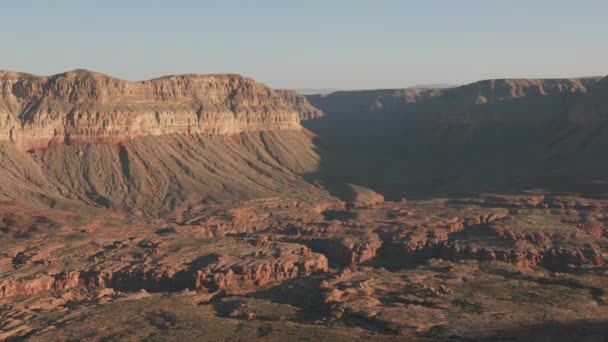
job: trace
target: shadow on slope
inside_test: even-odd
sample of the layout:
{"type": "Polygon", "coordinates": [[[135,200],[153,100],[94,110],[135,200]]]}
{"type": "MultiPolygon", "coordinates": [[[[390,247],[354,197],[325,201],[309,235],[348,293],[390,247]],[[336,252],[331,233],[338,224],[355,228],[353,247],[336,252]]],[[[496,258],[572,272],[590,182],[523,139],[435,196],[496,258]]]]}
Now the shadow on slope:
{"type": "MultiPolygon", "coordinates": [[[[590,322],[582,321],[580,322],[553,322],[522,328],[515,328],[511,330],[498,331],[497,333],[491,333],[486,337],[476,338],[475,341],[524,341],[537,342],[552,341],[586,341],[590,342],[599,341],[606,341],[606,336],[608,336],[608,322],[604,321],[590,322]]],[[[487,327],[490,332],[492,327],[487,327]]],[[[434,331],[438,333],[440,329],[434,331]]],[[[432,337],[432,332],[428,337],[432,337]]]]}
{"type": "Polygon", "coordinates": [[[342,198],[353,194],[345,194],[344,183],[353,183],[370,188],[383,194],[389,199],[398,200],[404,197],[423,197],[433,194],[451,194],[492,191],[509,192],[518,192],[530,190],[542,190],[554,192],[581,192],[592,197],[608,194],[608,179],[605,175],[608,168],[608,161],[603,156],[608,144],[608,125],[583,126],[558,120],[545,119],[533,122],[472,124],[466,123],[449,123],[415,119],[405,114],[385,113],[350,115],[339,113],[328,113],[324,119],[306,121],[302,124],[316,135],[316,152],[321,156],[321,163],[318,171],[308,175],[308,179],[320,179],[331,193],[342,198]]]}

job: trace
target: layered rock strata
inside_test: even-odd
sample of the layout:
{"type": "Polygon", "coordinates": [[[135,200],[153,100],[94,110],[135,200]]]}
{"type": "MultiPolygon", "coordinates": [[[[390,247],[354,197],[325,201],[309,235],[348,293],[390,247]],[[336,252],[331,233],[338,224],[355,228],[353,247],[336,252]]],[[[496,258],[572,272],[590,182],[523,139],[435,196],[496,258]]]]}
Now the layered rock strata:
{"type": "Polygon", "coordinates": [[[76,70],[61,74],[45,77],[5,71],[0,72],[0,142],[11,142],[22,150],[38,149],[61,144],[104,143],[120,143],[137,137],[175,133],[190,134],[200,133],[229,134],[251,131],[298,129],[300,117],[306,118],[320,115],[318,110],[311,106],[306,99],[292,91],[273,90],[248,78],[237,75],[191,75],[169,76],[147,81],[131,82],[84,70],[76,70]]]}
{"type": "Polygon", "coordinates": [[[607,80],[596,77],[589,78],[555,79],[503,79],[485,80],[449,89],[395,89],[352,91],[341,91],[328,94],[306,96],[311,103],[331,115],[366,116],[389,114],[412,117],[423,120],[430,120],[434,122],[479,124],[486,123],[521,123],[532,122],[559,117],[576,122],[580,121],[580,112],[597,112],[598,106],[593,100],[601,97],[602,83],[608,84],[607,80]]]}

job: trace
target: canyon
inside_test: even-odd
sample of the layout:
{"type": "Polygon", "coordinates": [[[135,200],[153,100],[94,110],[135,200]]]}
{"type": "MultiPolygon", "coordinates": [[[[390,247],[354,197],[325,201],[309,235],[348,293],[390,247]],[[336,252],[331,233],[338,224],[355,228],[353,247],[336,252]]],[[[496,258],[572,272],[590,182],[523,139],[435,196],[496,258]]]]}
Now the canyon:
{"type": "Polygon", "coordinates": [[[545,80],[493,79],[453,88],[347,91],[302,96],[293,91],[275,90],[240,75],[175,75],[134,83],[83,69],[50,76],[38,76],[6,71],[0,72],[0,325],[0,340],[289,340],[556,340],[597,339],[608,334],[608,193],[604,152],[608,145],[608,77],[545,80]]]}

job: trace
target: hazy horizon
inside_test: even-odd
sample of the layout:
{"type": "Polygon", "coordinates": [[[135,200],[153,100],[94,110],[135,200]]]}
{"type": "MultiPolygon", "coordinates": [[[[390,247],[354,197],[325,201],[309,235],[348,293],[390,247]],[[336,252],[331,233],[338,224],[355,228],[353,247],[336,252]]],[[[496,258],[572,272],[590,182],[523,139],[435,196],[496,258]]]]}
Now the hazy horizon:
{"type": "Polygon", "coordinates": [[[608,2],[587,0],[584,7],[570,1],[515,1],[501,4],[476,1],[461,3],[430,1],[423,3],[386,0],[381,5],[364,1],[347,1],[292,3],[276,1],[245,2],[185,1],[166,3],[159,1],[132,1],[126,6],[117,1],[107,1],[102,4],[88,5],[71,0],[53,2],[27,1],[4,4],[5,33],[0,69],[47,75],[83,68],[134,81],[148,79],[170,74],[200,73],[238,73],[277,88],[369,89],[410,87],[419,84],[464,84],[484,79],[501,78],[550,78],[604,76],[608,73],[604,60],[608,59],[608,46],[596,43],[603,40],[608,24],[603,17],[608,10],[608,2]]]}

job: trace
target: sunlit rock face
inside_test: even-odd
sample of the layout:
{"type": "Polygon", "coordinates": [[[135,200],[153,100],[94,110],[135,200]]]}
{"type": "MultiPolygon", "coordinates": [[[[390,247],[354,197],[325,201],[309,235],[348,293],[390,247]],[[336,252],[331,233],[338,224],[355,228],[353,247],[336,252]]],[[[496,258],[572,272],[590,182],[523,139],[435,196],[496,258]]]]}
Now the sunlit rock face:
{"type": "Polygon", "coordinates": [[[22,150],[38,149],[60,144],[105,143],[118,143],[142,136],[178,133],[186,134],[207,133],[224,135],[252,131],[300,129],[300,118],[318,117],[321,113],[310,105],[306,99],[291,91],[273,90],[248,78],[237,75],[191,75],[169,76],[142,82],[131,82],[84,70],[76,70],[48,77],[39,77],[27,74],[11,72],[0,72],[0,142],[11,142],[22,150]]]}

